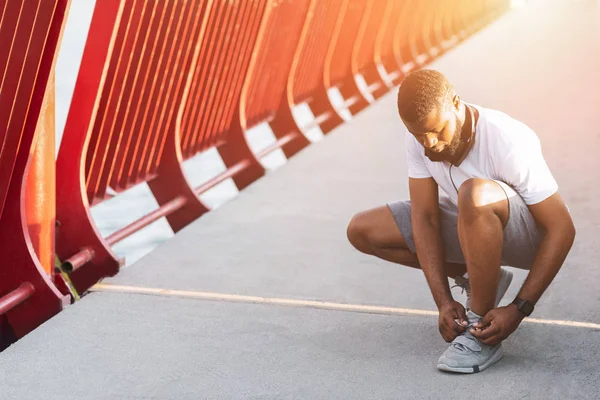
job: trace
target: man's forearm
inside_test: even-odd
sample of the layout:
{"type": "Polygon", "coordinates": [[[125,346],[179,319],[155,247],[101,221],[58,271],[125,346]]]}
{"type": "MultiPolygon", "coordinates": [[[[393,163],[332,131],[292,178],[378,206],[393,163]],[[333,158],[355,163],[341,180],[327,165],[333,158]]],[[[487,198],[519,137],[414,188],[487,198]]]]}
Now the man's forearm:
{"type": "Polygon", "coordinates": [[[453,299],[452,298],[446,274],[442,238],[441,240],[439,218],[416,217],[413,215],[413,232],[419,263],[425,275],[438,309],[443,304],[453,299]]]}
{"type": "Polygon", "coordinates": [[[575,233],[573,226],[569,225],[563,229],[555,229],[546,233],[539,243],[537,253],[532,267],[518,295],[519,298],[526,300],[534,304],[538,301],[544,292],[548,287],[560,269],[574,241],[575,233]]]}

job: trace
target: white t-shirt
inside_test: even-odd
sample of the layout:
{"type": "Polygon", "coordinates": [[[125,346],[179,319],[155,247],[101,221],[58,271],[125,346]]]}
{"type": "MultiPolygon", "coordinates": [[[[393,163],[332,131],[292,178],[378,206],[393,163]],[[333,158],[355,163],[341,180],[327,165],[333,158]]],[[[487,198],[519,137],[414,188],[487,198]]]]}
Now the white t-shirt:
{"type": "Polygon", "coordinates": [[[412,178],[433,178],[454,203],[458,205],[458,196],[452,180],[458,189],[469,178],[481,178],[501,181],[512,187],[523,199],[527,205],[539,203],[557,192],[558,186],[543,157],[539,139],[532,129],[502,112],[469,104],[479,110],[479,118],[476,125],[476,133],[473,146],[467,156],[459,166],[453,166],[448,162],[432,162],[424,153],[424,148],[410,132],[406,131],[406,148],[408,164],[408,175],[412,178]]]}

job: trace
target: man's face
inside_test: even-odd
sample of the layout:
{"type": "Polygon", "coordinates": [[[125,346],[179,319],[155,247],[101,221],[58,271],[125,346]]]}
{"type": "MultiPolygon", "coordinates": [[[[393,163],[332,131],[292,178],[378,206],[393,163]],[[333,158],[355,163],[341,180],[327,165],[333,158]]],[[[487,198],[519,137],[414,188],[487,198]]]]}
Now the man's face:
{"type": "Polygon", "coordinates": [[[407,128],[424,148],[433,153],[436,159],[452,160],[456,154],[460,145],[460,141],[463,122],[460,121],[456,107],[452,106],[440,107],[440,110],[433,110],[424,120],[417,123],[411,123],[404,121],[407,128]]]}

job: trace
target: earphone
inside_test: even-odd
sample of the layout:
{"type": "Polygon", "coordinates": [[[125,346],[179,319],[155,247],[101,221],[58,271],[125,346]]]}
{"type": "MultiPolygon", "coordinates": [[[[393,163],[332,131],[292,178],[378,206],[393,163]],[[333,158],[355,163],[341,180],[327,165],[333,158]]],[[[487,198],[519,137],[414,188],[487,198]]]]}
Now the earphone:
{"type": "Polygon", "coordinates": [[[467,138],[461,137],[461,142],[466,143],[467,147],[464,151],[460,159],[455,163],[451,163],[449,169],[449,176],[454,187],[458,194],[458,190],[454,181],[452,175],[451,171],[453,166],[459,166],[464,160],[470,151],[474,143],[473,137],[475,136],[476,129],[475,116],[470,106],[466,104],[465,105],[466,110],[468,110],[471,121],[471,129],[467,138]]]}
{"type": "Polygon", "coordinates": [[[468,154],[474,143],[473,138],[475,136],[476,128],[475,116],[470,106],[466,104],[465,105],[466,110],[468,110],[471,123],[471,129],[467,138],[461,137],[461,142],[467,144],[467,148],[463,152],[460,159],[456,163],[452,163],[458,167],[464,160],[468,154]]]}

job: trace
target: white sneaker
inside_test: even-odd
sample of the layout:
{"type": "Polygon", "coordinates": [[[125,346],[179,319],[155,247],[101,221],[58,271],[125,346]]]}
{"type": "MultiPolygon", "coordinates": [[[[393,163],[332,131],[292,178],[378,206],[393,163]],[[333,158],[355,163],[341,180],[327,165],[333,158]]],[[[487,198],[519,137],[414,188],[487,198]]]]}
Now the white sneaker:
{"type": "MultiPolygon", "coordinates": [[[[501,268],[499,281],[495,305],[497,307],[500,302],[504,296],[511,283],[513,278],[513,274],[508,270],[504,268],[501,268]]],[[[466,294],[467,298],[465,306],[467,310],[471,309],[471,291],[470,284],[468,278],[461,276],[457,276],[455,279],[455,287],[461,287],[466,294]]]]}
{"type": "MultiPolygon", "coordinates": [[[[450,346],[438,360],[437,369],[444,371],[463,373],[476,373],[484,370],[501,359],[504,353],[501,343],[494,346],[488,346],[481,342],[471,334],[468,329],[462,334],[457,336],[450,346]]],[[[480,320],[481,317],[469,310],[466,315],[470,326],[480,320]]]]}

